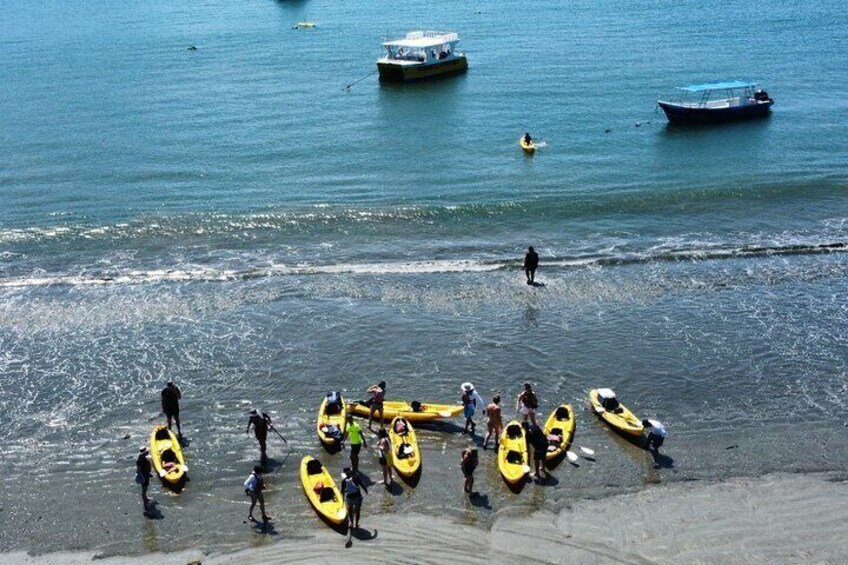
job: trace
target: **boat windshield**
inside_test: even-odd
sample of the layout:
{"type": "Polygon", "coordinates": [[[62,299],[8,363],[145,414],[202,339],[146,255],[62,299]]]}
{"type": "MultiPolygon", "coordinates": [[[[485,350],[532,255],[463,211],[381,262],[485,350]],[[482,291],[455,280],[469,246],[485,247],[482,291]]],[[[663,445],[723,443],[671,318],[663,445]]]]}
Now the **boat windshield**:
{"type": "Polygon", "coordinates": [[[440,60],[445,59],[451,56],[453,52],[452,44],[444,44],[444,45],[421,47],[407,47],[395,45],[386,45],[387,59],[394,60],[423,62],[440,60]]]}

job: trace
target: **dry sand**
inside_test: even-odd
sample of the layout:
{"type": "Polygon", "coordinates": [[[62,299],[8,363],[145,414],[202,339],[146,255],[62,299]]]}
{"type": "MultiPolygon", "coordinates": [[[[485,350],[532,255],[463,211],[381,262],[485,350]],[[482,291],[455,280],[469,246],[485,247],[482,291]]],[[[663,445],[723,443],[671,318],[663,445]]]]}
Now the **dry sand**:
{"type": "MultiPolygon", "coordinates": [[[[322,526],[310,540],[288,540],[231,553],[204,555],[199,549],[181,553],[98,559],[100,563],[117,565],[156,564],[183,564],[201,560],[204,564],[319,563],[343,562],[348,563],[574,563],[848,563],[848,482],[825,475],[810,475],[774,475],[753,479],[737,479],[716,483],[693,482],[651,486],[639,492],[595,500],[580,500],[557,515],[537,513],[526,517],[501,513],[490,532],[431,516],[366,516],[363,522],[374,539],[355,540],[351,549],[344,549],[345,537],[322,526]]],[[[46,565],[91,563],[94,554],[64,553],[32,557],[18,553],[0,556],[1,563],[46,565]]]]}

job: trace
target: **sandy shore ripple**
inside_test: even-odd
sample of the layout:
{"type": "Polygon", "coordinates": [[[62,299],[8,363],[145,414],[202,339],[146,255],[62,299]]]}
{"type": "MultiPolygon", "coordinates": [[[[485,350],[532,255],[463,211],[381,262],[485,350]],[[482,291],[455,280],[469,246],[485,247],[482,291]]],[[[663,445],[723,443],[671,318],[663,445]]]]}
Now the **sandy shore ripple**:
{"type": "Polygon", "coordinates": [[[545,563],[848,563],[848,479],[818,474],[814,475],[772,475],[755,479],[735,479],[717,483],[692,482],[653,486],[639,492],[595,500],[580,500],[557,515],[539,512],[525,517],[507,513],[498,517],[490,531],[425,515],[366,517],[367,533],[345,550],[343,536],[322,526],[311,539],[288,540],[231,553],[205,555],[200,549],[180,553],[101,558],[91,553],[57,553],[32,557],[22,553],[5,554],[0,561],[12,565],[75,565],[95,561],[106,564],[131,565],[154,562],[165,565],[201,562],[205,564],[330,563],[342,559],[346,563],[450,563],[455,564],[524,562],[545,563]]]}

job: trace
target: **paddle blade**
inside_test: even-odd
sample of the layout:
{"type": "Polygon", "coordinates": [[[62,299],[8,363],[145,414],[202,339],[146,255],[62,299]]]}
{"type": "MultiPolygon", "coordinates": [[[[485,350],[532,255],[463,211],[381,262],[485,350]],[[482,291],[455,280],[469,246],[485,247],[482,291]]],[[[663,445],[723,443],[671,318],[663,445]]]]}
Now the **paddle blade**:
{"type": "Polygon", "coordinates": [[[594,455],[595,455],[595,451],[589,448],[588,448],[581,446],[580,445],[580,450],[581,452],[591,456],[594,455]]]}
{"type": "Polygon", "coordinates": [[[449,411],[445,410],[438,413],[440,417],[445,418],[450,418],[454,415],[449,411]]]}
{"type": "Polygon", "coordinates": [[[161,477],[165,477],[167,473],[167,472],[163,469],[159,471],[159,476],[161,477]]]}
{"type": "Polygon", "coordinates": [[[570,451],[566,451],[566,456],[570,462],[575,462],[578,460],[578,456],[572,451],[568,450],[570,451]]]}
{"type": "Polygon", "coordinates": [[[523,465],[522,469],[523,473],[527,474],[531,472],[531,467],[528,465],[523,465]]]}
{"type": "Polygon", "coordinates": [[[181,468],[183,472],[188,472],[188,466],[186,465],[181,465],[181,468]]]}

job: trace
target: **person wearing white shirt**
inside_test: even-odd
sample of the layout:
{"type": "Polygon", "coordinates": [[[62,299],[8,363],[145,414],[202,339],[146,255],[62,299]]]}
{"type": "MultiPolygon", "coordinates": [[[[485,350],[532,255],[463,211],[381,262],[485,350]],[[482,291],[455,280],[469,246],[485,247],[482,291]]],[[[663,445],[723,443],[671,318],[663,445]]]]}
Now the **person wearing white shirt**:
{"type": "Polygon", "coordinates": [[[644,419],[642,422],[644,432],[647,436],[648,448],[657,454],[659,453],[659,449],[663,444],[665,438],[669,435],[662,423],[654,419],[644,419]]]}
{"type": "Polygon", "coordinates": [[[473,417],[476,411],[477,407],[485,407],[485,403],[481,397],[474,388],[473,383],[467,382],[462,384],[462,392],[461,400],[463,407],[463,413],[466,419],[464,433],[469,433],[474,434],[476,427],[473,421],[473,417]]]}

